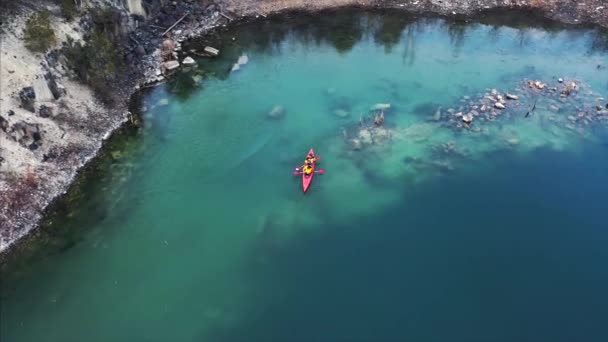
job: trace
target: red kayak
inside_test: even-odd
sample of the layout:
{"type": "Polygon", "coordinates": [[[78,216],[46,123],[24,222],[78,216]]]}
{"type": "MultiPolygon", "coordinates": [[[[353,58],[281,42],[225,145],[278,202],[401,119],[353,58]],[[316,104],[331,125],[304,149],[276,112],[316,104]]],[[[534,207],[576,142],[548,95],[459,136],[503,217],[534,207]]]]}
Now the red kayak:
{"type": "MultiPolygon", "coordinates": [[[[316,162],[312,162],[312,172],[308,175],[304,172],[302,172],[302,180],[304,194],[306,192],[310,185],[312,181],[315,172],[314,172],[316,164],[316,162]]],[[[308,155],[312,155],[313,158],[314,156],[314,152],[312,148],[308,153],[308,155]]]]}

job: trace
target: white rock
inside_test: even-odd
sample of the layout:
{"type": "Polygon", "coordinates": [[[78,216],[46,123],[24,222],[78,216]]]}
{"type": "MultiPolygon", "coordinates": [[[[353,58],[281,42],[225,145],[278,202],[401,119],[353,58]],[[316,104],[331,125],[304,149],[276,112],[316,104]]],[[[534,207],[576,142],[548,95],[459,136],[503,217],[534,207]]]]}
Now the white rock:
{"type": "Polygon", "coordinates": [[[473,115],[469,113],[470,114],[466,114],[462,116],[462,121],[468,124],[470,124],[471,123],[473,119],[473,115]]]}
{"type": "Polygon", "coordinates": [[[196,61],[192,58],[188,56],[188,57],[185,58],[182,62],[183,65],[189,65],[187,66],[194,65],[196,64],[196,61]]]}
{"type": "Polygon", "coordinates": [[[510,100],[517,100],[519,99],[518,96],[512,94],[506,93],[506,98],[510,100]]]}
{"type": "Polygon", "coordinates": [[[505,105],[499,102],[496,102],[494,106],[496,107],[494,108],[501,109],[505,109],[505,105]]]}
{"type": "Polygon", "coordinates": [[[237,61],[237,64],[242,65],[244,65],[248,63],[249,59],[247,55],[243,55],[239,57],[237,61]]]}
{"type": "Polygon", "coordinates": [[[164,63],[163,64],[164,69],[167,71],[171,71],[177,69],[180,65],[178,61],[172,60],[173,61],[168,61],[164,63]]]}
{"type": "Polygon", "coordinates": [[[231,70],[232,72],[240,70],[240,66],[237,62],[237,64],[234,64],[231,70]]]}
{"type": "Polygon", "coordinates": [[[284,107],[278,105],[274,107],[273,108],[268,114],[268,117],[275,119],[278,119],[283,117],[285,113],[285,111],[284,107]]]}
{"type": "Polygon", "coordinates": [[[564,81],[563,78],[558,78],[558,82],[561,83],[565,82],[564,81]]]}
{"type": "Polygon", "coordinates": [[[204,52],[210,55],[214,56],[218,56],[219,54],[219,50],[215,48],[208,46],[204,48],[204,52]]]}

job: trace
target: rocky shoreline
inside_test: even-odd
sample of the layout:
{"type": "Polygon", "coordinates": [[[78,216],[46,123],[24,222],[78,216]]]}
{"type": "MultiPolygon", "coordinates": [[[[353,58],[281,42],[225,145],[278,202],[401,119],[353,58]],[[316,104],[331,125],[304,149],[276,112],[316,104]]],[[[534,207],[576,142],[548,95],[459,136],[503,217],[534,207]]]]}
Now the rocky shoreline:
{"type": "MultiPolygon", "coordinates": [[[[580,4],[559,0],[511,1],[467,0],[445,1],[434,0],[416,1],[317,0],[203,1],[190,0],[170,1],[129,1],[128,7],[116,7],[113,2],[100,0],[93,5],[111,9],[121,49],[116,53],[126,63],[128,70],[108,88],[113,100],[111,105],[99,103],[89,89],[84,95],[76,92],[83,87],[73,80],[73,73],[69,71],[59,49],[46,53],[42,59],[42,69],[34,72],[36,80],[42,75],[43,81],[28,80],[36,84],[25,83],[3,66],[3,76],[13,88],[3,88],[0,118],[0,136],[13,144],[0,146],[0,253],[6,253],[14,243],[26,235],[39,224],[47,207],[55,200],[64,195],[82,168],[97,155],[105,140],[115,131],[126,124],[138,125],[139,118],[127,111],[131,97],[146,88],[163,82],[182,65],[188,67],[191,62],[187,56],[202,54],[214,55],[222,52],[214,50],[182,52],[180,48],[191,40],[211,33],[216,29],[247,20],[263,19],[267,16],[287,13],[300,13],[350,7],[404,11],[404,15],[414,13],[440,15],[466,21],[488,13],[506,10],[534,11],[544,17],[572,24],[595,24],[608,28],[608,8],[604,8],[601,0],[593,0],[580,4]],[[79,122],[75,121],[71,116],[78,116],[79,122]]],[[[82,35],[93,25],[87,8],[82,8],[79,23],[65,24],[82,35]]],[[[31,2],[23,1],[27,13],[31,11],[31,2]]],[[[30,58],[26,62],[32,64],[41,59],[30,58]]],[[[54,8],[54,2],[42,5],[54,8]]],[[[3,44],[8,33],[2,32],[3,44]]]]}

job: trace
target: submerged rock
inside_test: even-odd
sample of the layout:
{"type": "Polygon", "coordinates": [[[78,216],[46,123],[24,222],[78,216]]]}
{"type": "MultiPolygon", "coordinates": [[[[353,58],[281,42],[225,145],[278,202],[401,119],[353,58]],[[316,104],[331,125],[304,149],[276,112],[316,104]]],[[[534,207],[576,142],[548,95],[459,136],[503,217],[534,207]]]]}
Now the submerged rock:
{"type": "Polygon", "coordinates": [[[462,121],[467,124],[470,124],[473,120],[473,115],[470,113],[469,113],[462,116],[462,121]]]}
{"type": "Polygon", "coordinates": [[[362,129],[359,133],[358,137],[360,141],[364,144],[372,144],[373,142],[371,132],[367,129],[362,129]]]}
{"type": "Polygon", "coordinates": [[[273,108],[267,115],[269,117],[273,119],[279,119],[285,116],[285,110],[283,106],[278,105],[274,107],[273,108]]]}
{"type": "Polygon", "coordinates": [[[334,115],[338,116],[336,117],[345,118],[347,117],[351,114],[347,111],[342,109],[338,109],[334,111],[334,115]]]}
{"type": "Polygon", "coordinates": [[[435,113],[432,119],[435,121],[440,121],[441,119],[441,108],[439,108],[435,113]]]}
{"type": "Polygon", "coordinates": [[[243,55],[239,57],[237,61],[237,64],[242,65],[244,65],[248,63],[249,59],[247,55],[243,55]]]}
{"type": "Polygon", "coordinates": [[[385,103],[379,103],[372,106],[371,110],[387,110],[391,108],[391,104],[385,103]]]}

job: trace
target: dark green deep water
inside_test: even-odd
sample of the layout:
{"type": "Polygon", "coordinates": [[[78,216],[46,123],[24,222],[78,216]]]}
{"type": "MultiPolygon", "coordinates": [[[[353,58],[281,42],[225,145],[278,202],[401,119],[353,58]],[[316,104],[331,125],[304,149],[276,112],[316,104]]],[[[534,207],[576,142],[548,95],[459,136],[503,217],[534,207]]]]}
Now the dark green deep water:
{"type": "Polygon", "coordinates": [[[463,131],[429,119],[437,109],[458,108],[461,96],[475,96],[488,88],[515,89],[525,77],[555,82],[555,77],[576,78],[594,92],[576,102],[608,96],[608,70],[595,67],[608,62],[608,39],[604,31],[532,25],[535,20],[460,24],[438,19],[415,19],[400,15],[349,11],[242,25],[220,34],[222,57],[213,61],[201,59],[197,68],[146,94],[141,103],[145,125],[136,135],[118,141],[74,196],[76,203],[54,216],[38,256],[14,266],[3,276],[0,327],[1,341],[608,341],[608,127],[595,122],[579,132],[566,128],[568,113],[558,113],[556,122],[547,119],[553,114],[542,97],[532,117],[522,119],[527,108],[492,122],[473,122],[482,132],[463,131]],[[393,140],[354,152],[342,134],[355,135],[359,120],[375,103],[391,103],[385,127],[395,131],[393,140]],[[321,155],[325,175],[316,177],[308,194],[301,194],[300,180],[290,175],[311,146],[321,155]],[[464,155],[438,153],[435,146],[452,141],[464,155]],[[228,72],[241,53],[247,54],[250,62],[234,72],[228,72]],[[279,104],[286,109],[283,119],[269,119],[266,114],[279,104]],[[334,115],[337,109],[350,113],[345,118],[334,115]]]}

